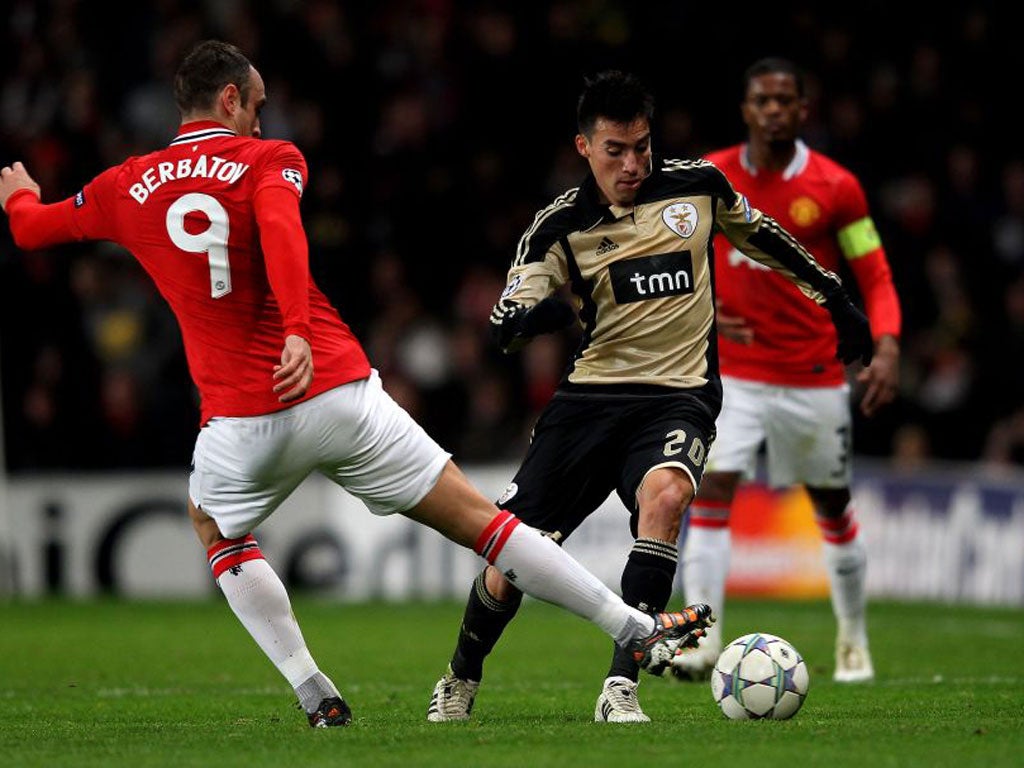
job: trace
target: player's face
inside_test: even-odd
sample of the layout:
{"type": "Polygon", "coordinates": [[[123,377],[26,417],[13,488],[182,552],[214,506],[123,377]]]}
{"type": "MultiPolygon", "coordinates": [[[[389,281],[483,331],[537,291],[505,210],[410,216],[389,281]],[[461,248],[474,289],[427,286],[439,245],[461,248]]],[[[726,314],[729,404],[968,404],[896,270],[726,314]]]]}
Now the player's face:
{"type": "Polygon", "coordinates": [[[266,96],[265,85],[261,76],[255,68],[250,68],[249,88],[248,97],[244,106],[240,104],[233,118],[235,132],[241,136],[251,136],[259,138],[261,134],[260,125],[260,114],[267,100],[266,96]]]}
{"type": "Polygon", "coordinates": [[[649,122],[643,117],[627,124],[614,122],[599,117],[590,136],[576,135],[576,148],[580,155],[587,159],[600,191],[607,202],[621,206],[632,206],[641,183],[651,171],[651,138],[649,122]]]}
{"type": "Polygon", "coordinates": [[[796,80],[792,75],[784,73],[768,73],[752,78],[741,106],[742,115],[753,140],[767,143],[792,142],[797,138],[801,126],[807,115],[806,100],[799,96],[796,80]]]}

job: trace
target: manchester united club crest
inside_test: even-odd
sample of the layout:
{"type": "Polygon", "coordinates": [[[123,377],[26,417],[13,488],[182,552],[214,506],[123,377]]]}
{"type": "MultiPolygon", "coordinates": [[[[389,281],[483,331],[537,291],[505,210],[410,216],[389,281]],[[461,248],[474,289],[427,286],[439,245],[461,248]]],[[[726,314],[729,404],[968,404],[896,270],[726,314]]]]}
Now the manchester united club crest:
{"type": "Polygon", "coordinates": [[[821,216],[821,210],[818,204],[810,197],[802,196],[792,201],[790,205],[789,210],[789,215],[794,223],[802,227],[808,227],[815,223],[821,216]]]}
{"type": "Polygon", "coordinates": [[[689,238],[696,229],[698,221],[698,212],[696,206],[687,202],[668,205],[662,212],[662,218],[664,222],[674,233],[683,238],[689,238]]]}

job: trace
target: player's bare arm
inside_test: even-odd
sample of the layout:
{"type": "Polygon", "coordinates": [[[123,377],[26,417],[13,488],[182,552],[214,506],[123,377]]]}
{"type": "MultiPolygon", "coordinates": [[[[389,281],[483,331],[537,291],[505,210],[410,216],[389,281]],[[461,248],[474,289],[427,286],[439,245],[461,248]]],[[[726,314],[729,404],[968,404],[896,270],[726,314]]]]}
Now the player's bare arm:
{"type": "Polygon", "coordinates": [[[41,191],[40,187],[29,174],[21,162],[17,161],[10,166],[6,166],[0,169],[0,205],[6,212],[7,202],[12,195],[21,190],[31,190],[37,197],[41,197],[41,191]]]}
{"type": "Polygon", "coordinates": [[[870,364],[857,375],[858,382],[866,387],[860,403],[860,409],[864,415],[871,416],[878,412],[879,408],[891,402],[895,397],[898,390],[899,378],[899,364],[900,354],[898,341],[892,335],[881,336],[876,344],[875,353],[870,364]]]}
{"type": "Polygon", "coordinates": [[[300,336],[294,335],[287,335],[281,357],[282,363],[274,369],[273,378],[275,382],[273,389],[274,393],[279,393],[279,401],[284,402],[290,402],[298,399],[305,395],[312,383],[314,371],[311,348],[307,340],[300,336]]]}

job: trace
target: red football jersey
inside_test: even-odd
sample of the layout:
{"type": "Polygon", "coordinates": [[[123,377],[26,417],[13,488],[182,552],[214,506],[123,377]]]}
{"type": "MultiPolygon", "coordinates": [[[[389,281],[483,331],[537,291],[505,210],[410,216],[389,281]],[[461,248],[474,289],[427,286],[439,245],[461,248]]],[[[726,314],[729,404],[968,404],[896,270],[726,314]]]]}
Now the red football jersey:
{"type": "Polygon", "coordinates": [[[284,409],[298,401],[282,404],[272,390],[274,366],[280,364],[286,329],[307,337],[312,350],[315,375],[306,399],[341,384],[368,376],[371,368],[361,345],[309,276],[305,259],[287,267],[307,271],[306,288],[297,283],[294,296],[275,296],[271,290],[254,211],[254,195],[268,187],[281,187],[300,197],[307,178],[305,159],[292,143],[241,137],[214,121],[185,124],[169,147],[144,156],[131,158],[95,178],[74,198],[70,226],[80,239],[106,239],[122,245],[138,259],[170,305],[180,325],[190,371],[201,396],[202,424],[216,416],[253,416],[284,409]],[[291,316],[283,318],[280,306],[286,306],[291,316]]]}
{"type": "MultiPolygon", "coordinates": [[[[865,300],[874,338],[887,333],[899,335],[899,310],[885,255],[872,224],[864,192],[853,173],[799,141],[793,161],[781,172],[755,168],[749,163],[745,144],[710,153],[706,157],[724,172],[736,190],[747,197],[752,205],[777,220],[827,269],[839,273],[843,258],[849,260],[865,300]],[[872,267],[860,270],[856,261],[872,267]]],[[[836,357],[836,333],[827,310],[808,301],[789,280],[738,252],[721,234],[715,240],[716,295],[723,313],[744,317],[754,332],[754,342],[748,347],[719,335],[720,372],[743,379],[793,386],[836,386],[846,380],[843,365],[836,357]]]]}

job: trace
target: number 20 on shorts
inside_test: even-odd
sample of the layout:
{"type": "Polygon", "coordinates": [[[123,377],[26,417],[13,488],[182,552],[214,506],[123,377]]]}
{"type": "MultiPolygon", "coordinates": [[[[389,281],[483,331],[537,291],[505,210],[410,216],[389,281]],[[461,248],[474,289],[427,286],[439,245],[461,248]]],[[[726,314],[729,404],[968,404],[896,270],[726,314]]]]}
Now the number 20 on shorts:
{"type": "MultiPolygon", "coordinates": [[[[667,441],[664,446],[663,453],[666,457],[675,456],[683,452],[688,439],[686,432],[680,428],[669,432],[666,436],[667,441]]],[[[690,442],[689,447],[686,451],[687,456],[698,468],[703,462],[706,455],[706,447],[699,437],[694,437],[690,442]]]]}

